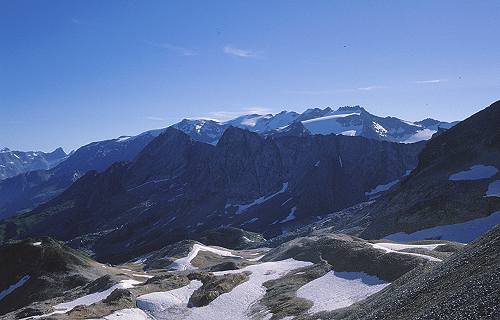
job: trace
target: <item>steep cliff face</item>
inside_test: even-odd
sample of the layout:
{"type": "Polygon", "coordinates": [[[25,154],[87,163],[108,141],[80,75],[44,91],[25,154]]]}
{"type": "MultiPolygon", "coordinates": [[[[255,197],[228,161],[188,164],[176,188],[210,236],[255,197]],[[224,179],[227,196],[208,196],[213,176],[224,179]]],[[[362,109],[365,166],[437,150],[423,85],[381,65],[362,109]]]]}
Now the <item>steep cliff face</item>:
{"type": "Polygon", "coordinates": [[[307,223],[322,215],[341,209],[367,199],[366,192],[382,184],[398,179],[417,165],[417,156],[423,144],[408,145],[371,140],[362,137],[328,136],[302,136],[264,137],[246,130],[230,127],[216,146],[199,142],[171,127],[154,140],[130,163],[117,163],[102,173],[91,171],[81,178],[60,196],[29,213],[4,222],[0,227],[0,234],[7,238],[46,234],[65,240],[79,239],[71,243],[91,247],[101,258],[119,260],[171,242],[187,238],[191,234],[219,226],[234,226],[264,233],[268,236],[286,231],[290,227],[307,223]]]}

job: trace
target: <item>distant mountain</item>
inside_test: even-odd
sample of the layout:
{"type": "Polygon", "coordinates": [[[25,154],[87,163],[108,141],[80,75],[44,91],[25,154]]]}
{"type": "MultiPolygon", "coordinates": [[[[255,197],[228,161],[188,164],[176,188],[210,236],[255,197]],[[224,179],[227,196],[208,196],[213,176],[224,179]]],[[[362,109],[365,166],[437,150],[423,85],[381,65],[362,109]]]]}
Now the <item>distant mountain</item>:
{"type": "Polygon", "coordinates": [[[131,163],[116,163],[102,173],[90,171],[59,196],[31,212],[0,224],[0,236],[14,238],[40,234],[51,235],[59,239],[70,240],[77,246],[89,246],[101,259],[120,260],[219,226],[231,226],[264,233],[269,236],[285,232],[292,227],[310,222],[321,216],[366,200],[368,192],[378,186],[400,178],[417,165],[417,156],[424,144],[400,144],[357,137],[310,135],[299,136],[289,135],[266,138],[258,134],[231,126],[226,130],[216,146],[196,141],[177,129],[169,128],[145,147],[131,163]]]}
{"type": "Polygon", "coordinates": [[[500,100],[485,109],[462,121],[450,129],[436,136],[428,142],[419,157],[419,163],[416,169],[397,186],[381,197],[372,205],[363,210],[375,219],[368,228],[362,233],[362,237],[377,238],[391,235],[390,238],[402,240],[416,240],[420,238],[446,238],[460,241],[459,235],[465,242],[469,240],[471,235],[500,222],[500,100]]]}
{"type": "Polygon", "coordinates": [[[61,162],[66,159],[67,155],[62,148],[56,148],[53,152],[47,153],[36,151],[12,151],[7,148],[0,148],[0,181],[26,172],[37,170],[46,170],[54,167],[61,162]]]}
{"type": "Polygon", "coordinates": [[[226,129],[230,126],[246,129],[253,132],[269,135],[276,133],[287,132],[294,128],[300,123],[305,127],[310,134],[339,134],[349,136],[359,136],[384,141],[411,143],[429,139],[441,129],[449,129],[458,122],[449,123],[428,118],[417,122],[411,122],[392,117],[379,117],[371,114],[362,107],[355,106],[353,107],[342,107],[336,110],[329,108],[322,109],[318,108],[309,109],[301,114],[295,112],[283,111],[275,115],[271,114],[262,115],[256,114],[244,115],[228,121],[220,122],[213,120],[199,120],[186,119],[172,126],[190,135],[195,140],[212,144],[216,144],[226,129]]]}
{"type": "Polygon", "coordinates": [[[28,172],[0,181],[0,219],[11,216],[20,211],[31,209],[44,202],[49,200],[58,195],[87,172],[91,170],[103,171],[115,162],[132,160],[146,145],[162,132],[162,130],[152,130],[133,137],[125,136],[113,139],[91,143],[78,149],[56,166],[48,170],[37,170],[28,172]]]}

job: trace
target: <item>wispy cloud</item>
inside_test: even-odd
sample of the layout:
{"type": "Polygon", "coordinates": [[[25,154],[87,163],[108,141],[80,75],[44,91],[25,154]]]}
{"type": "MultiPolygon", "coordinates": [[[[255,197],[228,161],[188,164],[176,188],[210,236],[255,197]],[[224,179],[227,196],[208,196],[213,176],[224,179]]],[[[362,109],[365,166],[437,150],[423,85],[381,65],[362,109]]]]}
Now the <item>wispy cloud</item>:
{"type": "Polygon", "coordinates": [[[211,112],[201,116],[191,117],[191,119],[209,119],[219,121],[227,121],[242,115],[253,114],[258,114],[263,115],[268,114],[274,112],[270,109],[265,107],[255,106],[244,108],[239,110],[221,111],[217,111],[211,112]]]}
{"type": "Polygon", "coordinates": [[[374,85],[370,86],[362,87],[357,88],[357,90],[366,91],[370,91],[378,89],[382,89],[387,88],[386,86],[374,85]]]}
{"type": "Polygon", "coordinates": [[[171,44],[172,43],[166,43],[146,42],[149,44],[155,47],[161,48],[172,52],[178,55],[187,57],[190,56],[194,56],[198,54],[195,50],[188,48],[171,44]]]}
{"type": "Polygon", "coordinates": [[[155,121],[166,121],[166,119],[162,117],[150,116],[146,116],[145,119],[155,121]]]}
{"type": "Polygon", "coordinates": [[[387,86],[376,85],[372,85],[370,86],[355,88],[331,89],[321,90],[298,90],[288,91],[288,92],[297,94],[308,95],[329,95],[343,93],[347,93],[359,91],[369,91],[388,88],[387,86]]]}
{"type": "Polygon", "coordinates": [[[230,45],[226,45],[223,49],[223,52],[228,55],[244,58],[262,58],[262,53],[260,52],[256,52],[251,50],[239,48],[230,45]]]}
{"type": "Polygon", "coordinates": [[[415,83],[420,84],[433,84],[445,82],[448,80],[446,79],[432,79],[430,80],[421,80],[415,81],[415,83]]]}

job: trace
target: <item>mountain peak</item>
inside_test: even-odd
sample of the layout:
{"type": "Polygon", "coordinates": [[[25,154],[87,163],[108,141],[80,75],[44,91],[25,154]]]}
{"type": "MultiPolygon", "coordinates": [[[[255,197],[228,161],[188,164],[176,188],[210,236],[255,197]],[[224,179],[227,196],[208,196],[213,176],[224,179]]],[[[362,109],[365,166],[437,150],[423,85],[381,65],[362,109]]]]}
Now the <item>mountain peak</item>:
{"type": "Polygon", "coordinates": [[[364,108],[358,105],[354,106],[347,106],[339,107],[335,112],[336,114],[351,113],[357,113],[355,112],[362,113],[368,113],[364,108]]]}

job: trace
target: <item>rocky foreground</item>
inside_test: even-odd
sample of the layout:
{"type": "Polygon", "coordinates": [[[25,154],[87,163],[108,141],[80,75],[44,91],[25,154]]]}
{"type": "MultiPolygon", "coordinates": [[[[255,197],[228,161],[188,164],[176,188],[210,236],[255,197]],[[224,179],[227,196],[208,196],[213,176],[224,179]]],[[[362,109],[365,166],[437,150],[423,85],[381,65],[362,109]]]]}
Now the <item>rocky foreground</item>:
{"type": "MultiPolygon", "coordinates": [[[[285,319],[499,319],[499,271],[500,226],[469,245],[446,241],[423,241],[403,244],[386,240],[370,241],[348,235],[331,233],[324,229],[285,242],[273,248],[230,249],[193,241],[183,241],[116,266],[102,264],[50,238],[30,239],[6,245],[0,248],[0,258],[6,271],[1,273],[0,291],[0,313],[4,319],[285,319]]],[[[237,246],[242,244],[234,239],[230,242],[237,246]]],[[[223,237],[211,235],[212,241],[223,237]]]]}

